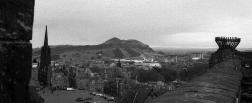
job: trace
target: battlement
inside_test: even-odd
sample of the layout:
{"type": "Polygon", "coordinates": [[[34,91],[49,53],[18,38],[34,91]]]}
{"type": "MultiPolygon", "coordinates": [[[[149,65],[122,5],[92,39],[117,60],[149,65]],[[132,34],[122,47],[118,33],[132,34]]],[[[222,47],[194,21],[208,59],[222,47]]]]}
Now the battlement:
{"type": "Polygon", "coordinates": [[[215,40],[219,47],[219,48],[216,52],[215,51],[212,55],[209,61],[209,67],[211,67],[218,63],[222,62],[227,59],[229,59],[236,58],[239,54],[239,53],[236,49],[236,48],[241,41],[241,39],[237,37],[216,37],[215,40]]]}
{"type": "Polygon", "coordinates": [[[236,37],[216,37],[215,40],[219,47],[219,49],[228,49],[226,48],[233,49],[234,50],[238,45],[240,43],[241,39],[236,37]]]}

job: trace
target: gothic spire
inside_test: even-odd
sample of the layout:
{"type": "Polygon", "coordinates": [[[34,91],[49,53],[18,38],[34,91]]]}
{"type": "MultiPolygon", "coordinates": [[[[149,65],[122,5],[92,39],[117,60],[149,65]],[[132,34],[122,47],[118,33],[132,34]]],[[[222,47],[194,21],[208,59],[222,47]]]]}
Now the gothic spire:
{"type": "Polygon", "coordinates": [[[44,86],[51,86],[51,76],[52,71],[50,67],[51,61],[50,48],[48,44],[48,38],[47,25],[46,28],[45,33],[44,44],[41,49],[40,64],[40,65],[38,73],[38,79],[41,85],[44,86]]]}
{"type": "Polygon", "coordinates": [[[47,48],[48,44],[48,38],[47,25],[46,26],[45,35],[44,42],[44,46],[46,46],[47,48]]]}

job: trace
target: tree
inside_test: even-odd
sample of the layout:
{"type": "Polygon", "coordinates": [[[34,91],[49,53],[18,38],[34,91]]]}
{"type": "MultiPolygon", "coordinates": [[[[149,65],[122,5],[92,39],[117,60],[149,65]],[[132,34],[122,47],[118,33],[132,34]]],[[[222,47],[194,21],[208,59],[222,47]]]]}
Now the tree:
{"type": "Polygon", "coordinates": [[[141,82],[158,81],[164,81],[165,80],[163,76],[159,73],[155,71],[151,71],[143,70],[141,71],[139,71],[138,76],[138,80],[141,82]]]}
{"type": "Polygon", "coordinates": [[[115,48],[117,49],[113,50],[113,52],[115,56],[115,58],[123,58],[124,56],[122,52],[119,48],[115,48]]]}
{"type": "Polygon", "coordinates": [[[108,80],[110,81],[105,82],[104,87],[104,93],[115,97],[117,96],[117,85],[115,81],[111,80],[108,80]]]}
{"type": "Polygon", "coordinates": [[[169,69],[165,68],[160,68],[162,69],[157,69],[157,72],[161,74],[164,78],[166,82],[169,82],[175,80],[177,76],[176,75],[176,71],[174,70],[169,69]]]}

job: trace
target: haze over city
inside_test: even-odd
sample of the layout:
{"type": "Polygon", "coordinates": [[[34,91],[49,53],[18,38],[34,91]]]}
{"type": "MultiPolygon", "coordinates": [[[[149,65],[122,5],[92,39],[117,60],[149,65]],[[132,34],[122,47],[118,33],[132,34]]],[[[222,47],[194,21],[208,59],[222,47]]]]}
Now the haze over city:
{"type": "Polygon", "coordinates": [[[252,1],[246,0],[127,0],[0,0],[0,68],[0,103],[251,103],[252,99],[252,48],[251,43],[252,9],[251,5],[252,1]]]}
{"type": "Polygon", "coordinates": [[[42,45],[45,25],[48,25],[49,37],[49,45],[62,45],[66,44],[75,45],[88,45],[99,44],[110,38],[115,37],[126,39],[136,39],[144,42],[152,47],[180,47],[207,48],[218,47],[213,41],[215,36],[237,36],[243,38],[239,48],[251,47],[252,34],[251,36],[252,31],[250,28],[252,25],[251,15],[252,9],[250,0],[220,0],[154,0],[77,0],[38,0],[35,5],[34,34],[32,44],[33,42],[33,47],[38,47],[42,45]]]}

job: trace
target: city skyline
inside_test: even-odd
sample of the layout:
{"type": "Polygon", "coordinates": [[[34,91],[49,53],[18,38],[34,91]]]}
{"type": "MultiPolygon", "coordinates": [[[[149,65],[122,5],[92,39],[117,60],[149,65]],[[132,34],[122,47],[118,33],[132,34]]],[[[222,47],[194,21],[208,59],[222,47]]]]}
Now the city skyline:
{"type": "Polygon", "coordinates": [[[250,13],[252,9],[249,5],[251,1],[246,0],[242,1],[238,1],[222,0],[224,1],[213,0],[209,1],[205,0],[193,0],[189,1],[183,0],[172,0],[168,1],[164,0],[157,0],[153,1],[149,0],[133,0],[135,1],[127,0],[77,0],[73,1],[65,0],[56,0],[52,1],[46,0],[41,0],[36,2],[35,7],[35,11],[33,35],[33,47],[41,47],[44,39],[45,26],[48,25],[49,45],[94,45],[99,44],[113,37],[117,37],[121,39],[136,39],[153,47],[166,47],[189,48],[216,48],[217,46],[214,41],[214,37],[219,36],[236,36],[242,38],[241,43],[237,48],[250,48],[251,44],[252,36],[248,35],[252,32],[249,28],[252,24],[252,16],[250,13]]]}

